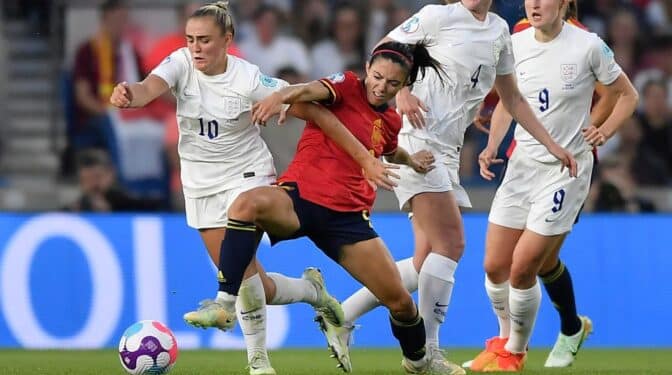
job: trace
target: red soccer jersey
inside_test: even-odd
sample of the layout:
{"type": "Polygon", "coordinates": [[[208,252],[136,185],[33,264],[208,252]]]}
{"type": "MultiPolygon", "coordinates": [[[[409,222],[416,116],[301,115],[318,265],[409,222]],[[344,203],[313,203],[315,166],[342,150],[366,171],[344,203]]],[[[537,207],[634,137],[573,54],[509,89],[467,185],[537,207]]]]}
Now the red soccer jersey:
{"type": "MultiPolygon", "coordinates": [[[[529,28],[531,25],[527,18],[524,18],[514,25],[513,32],[514,34],[529,28]]],[[[584,25],[574,18],[569,18],[566,22],[570,24],[580,28],[584,30],[588,30],[588,28],[584,25]]],[[[516,146],[516,142],[514,138],[507,149],[506,154],[507,158],[510,158],[516,146]]],[[[597,161],[597,149],[593,147],[593,153],[597,161]]],[[[595,97],[592,99],[595,100],[595,97]]]]}
{"type": "MultiPolygon", "coordinates": [[[[371,209],[375,199],[375,190],[362,174],[362,168],[344,151],[338,145],[325,135],[317,125],[308,121],[297,146],[297,151],[286,172],[279,178],[279,182],[297,182],[301,198],[339,212],[356,212],[371,209]]],[[[397,150],[397,137],[401,127],[401,117],[389,106],[374,108],[368,102],[363,82],[353,72],[339,73],[320,80],[331,92],[333,100],[325,105],[375,157],[393,153],[397,150]]]]}

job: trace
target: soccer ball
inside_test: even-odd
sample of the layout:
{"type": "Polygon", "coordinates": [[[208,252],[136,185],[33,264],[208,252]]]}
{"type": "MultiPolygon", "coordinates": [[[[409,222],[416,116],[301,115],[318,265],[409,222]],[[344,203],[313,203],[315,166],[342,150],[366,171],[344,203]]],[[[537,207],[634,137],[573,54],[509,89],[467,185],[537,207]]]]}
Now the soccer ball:
{"type": "Polygon", "coordinates": [[[177,342],[172,332],[165,325],[160,322],[152,320],[143,320],[132,325],[126,329],[121,338],[119,345],[119,354],[122,367],[130,374],[134,375],[157,374],[164,374],[168,373],[175,363],[178,355],[177,342]]]}

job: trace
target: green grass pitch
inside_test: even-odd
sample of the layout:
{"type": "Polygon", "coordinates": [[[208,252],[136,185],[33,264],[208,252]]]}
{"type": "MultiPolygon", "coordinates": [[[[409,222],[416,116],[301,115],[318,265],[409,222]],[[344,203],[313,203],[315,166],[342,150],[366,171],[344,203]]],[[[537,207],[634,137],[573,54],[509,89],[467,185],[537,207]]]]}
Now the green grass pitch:
{"type": "MultiPolygon", "coordinates": [[[[577,360],[572,368],[547,370],[543,368],[543,362],[548,351],[541,349],[531,351],[524,374],[671,374],[672,349],[625,349],[603,350],[586,349],[580,352],[577,360]]],[[[120,365],[117,352],[113,350],[97,351],[50,351],[0,350],[0,374],[5,375],[24,374],[67,375],[88,374],[125,374],[120,365]]],[[[244,351],[185,351],[180,353],[176,366],[171,373],[175,375],[246,374],[246,363],[244,351]]],[[[328,357],[328,350],[306,349],[271,351],[271,357],[274,367],[280,375],[302,375],[343,374],[335,366],[335,361],[328,357]]],[[[400,364],[400,351],[392,349],[373,349],[355,348],[351,353],[355,374],[403,374],[400,364]]],[[[477,353],[477,349],[467,350],[451,350],[447,353],[452,360],[459,363],[470,358],[477,353]]]]}

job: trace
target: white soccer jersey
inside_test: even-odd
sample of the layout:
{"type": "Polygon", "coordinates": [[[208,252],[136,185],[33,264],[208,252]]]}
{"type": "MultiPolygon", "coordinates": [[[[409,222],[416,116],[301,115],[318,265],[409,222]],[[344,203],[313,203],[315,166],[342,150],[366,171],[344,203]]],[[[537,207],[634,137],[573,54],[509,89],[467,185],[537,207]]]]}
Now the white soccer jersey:
{"type": "Polygon", "coordinates": [[[496,75],[513,74],[513,59],[510,36],[507,23],[494,13],[488,13],[483,23],[478,20],[460,3],[446,5],[429,5],[424,7],[416,14],[389,33],[389,37],[400,42],[413,44],[422,41],[427,41],[430,55],[440,63],[446,74],[443,86],[432,69],[427,69],[427,76],[414,84],[412,92],[430,108],[426,116],[426,128],[421,130],[414,129],[405,117],[401,131],[437,144],[440,150],[456,157],[461,147],[466,129],[471,123],[481,102],[493,87],[496,75]]]}
{"type": "MultiPolygon", "coordinates": [[[[591,148],[581,135],[581,129],[590,126],[590,108],[596,80],[606,85],[613,83],[621,73],[621,67],[615,62],[612,50],[596,35],[565,22],[561,31],[552,41],[543,43],[536,40],[534,36],[534,28],[529,28],[513,35],[512,39],[515,62],[515,68],[519,89],[528,101],[535,114],[555,141],[560,145],[576,155],[591,148]]],[[[521,147],[528,156],[542,162],[552,162],[556,160],[548,150],[519,125],[515,130],[516,147],[521,147]]]]}
{"type": "Polygon", "coordinates": [[[151,72],[167,82],[177,100],[177,117],[179,128],[179,139],[178,150],[181,161],[181,175],[185,196],[194,198],[214,194],[240,185],[244,179],[253,176],[271,176],[276,174],[271,154],[261,136],[259,128],[251,123],[250,111],[253,103],[260,100],[288,84],[283,81],[263,75],[257,66],[229,54],[226,73],[213,76],[206,75],[194,68],[189,50],[182,48],[175,51],[151,72]]]}

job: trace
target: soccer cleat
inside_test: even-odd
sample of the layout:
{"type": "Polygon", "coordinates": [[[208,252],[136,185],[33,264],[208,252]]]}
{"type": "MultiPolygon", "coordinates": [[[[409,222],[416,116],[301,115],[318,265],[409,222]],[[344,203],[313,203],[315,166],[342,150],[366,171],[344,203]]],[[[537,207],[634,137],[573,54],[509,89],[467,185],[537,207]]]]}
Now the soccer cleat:
{"type": "Polygon", "coordinates": [[[315,320],[326,337],[329,349],[332,353],[331,357],[336,359],[338,363],[337,367],[341,368],[346,373],[352,372],[352,366],[349,354],[349,348],[350,340],[354,327],[345,325],[339,326],[334,325],[322,315],[318,315],[315,320]]]}
{"type": "Polygon", "coordinates": [[[453,363],[446,359],[442,351],[437,346],[433,345],[427,345],[427,351],[430,357],[429,369],[431,374],[435,373],[439,374],[460,375],[465,375],[466,371],[461,367],[454,363],[453,363]]]}
{"type": "Polygon", "coordinates": [[[248,365],[249,373],[251,375],[276,375],[276,371],[271,367],[270,362],[268,358],[267,353],[260,351],[254,353],[248,365]]]}
{"type": "Polygon", "coordinates": [[[197,328],[209,328],[213,327],[225,331],[232,329],[234,327],[236,320],[236,315],[234,303],[228,303],[217,300],[204,300],[199,304],[199,308],[195,311],[186,313],[183,317],[186,323],[197,328]]]}
{"type": "Polygon", "coordinates": [[[408,359],[404,357],[401,363],[402,367],[407,374],[428,374],[429,366],[429,356],[425,355],[421,360],[412,362],[408,359]],[[415,365],[413,362],[416,362],[415,365]]]}
{"type": "Polygon", "coordinates": [[[494,353],[494,357],[488,362],[483,364],[482,368],[476,370],[472,364],[471,370],[479,372],[519,372],[523,370],[526,361],[527,353],[512,353],[504,349],[502,349],[494,353]]]}
{"type": "MultiPolygon", "coordinates": [[[[496,336],[486,340],[485,349],[476,356],[469,364],[469,368],[474,371],[483,371],[485,365],[491,362],[496,356],[496,352],[503,350],[508,338],[501,338],[496,336]]],[[[466,367],[466,361],[463,367],[466,367]]]]}
{"type": "Polygon", "coordinates": [[[343,310],[341,304],[332,296],[327,291],[323,277],[320,270],[313,267],[309,267],[302,273],[302,279],[309,281],[314,285],[317,291],[317,302],[312,305],[318,314],[323,317],[333,325],[340,326],[344,323],[345,319],[343,310]]]}
{"type": "Polygon", "coordinates": [[[552,367],[559,368],[571,366],[577,354],[583,343],[593,330],[593,325],[591,320],[585,316],[580,316],[581,324],[581,328],[579,332],[572,336],[567,336],[560,333],[543,367],[552,367]]]}

